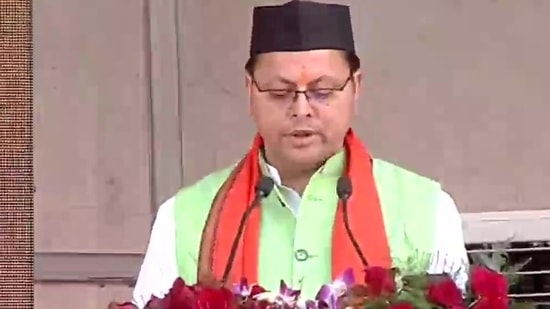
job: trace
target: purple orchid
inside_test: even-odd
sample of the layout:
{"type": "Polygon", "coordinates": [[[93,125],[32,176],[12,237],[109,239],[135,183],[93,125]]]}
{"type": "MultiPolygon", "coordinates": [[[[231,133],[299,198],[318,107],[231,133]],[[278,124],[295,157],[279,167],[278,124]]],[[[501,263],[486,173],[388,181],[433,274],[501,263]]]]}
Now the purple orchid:
{"type": "Polygon", "coordinates": [[[287,299],[291,299],[295,300],[299,297],[301,292],[300,290],[296,290],[289,288],[283,280],[281,280],[280,285],[279,293],[283,298],[287,299]]]}
{"type": "Polygon", "coordinates": [[[243,298],[247,298],[265,292],[265,289],[258,285],[250,285],[250,287],[246,278],[242,278],[240,282],[237,284],[233,284],[233,294],[239,296],[243,298]]]}
{"type": "Polygon", "coordinates": [[[295,290],[287,286],[285,282],[281,279],[280,287],[278,292],[274,292],[266,291],[262,293],[252,294],[252,296],[255,300],[262,301],[266,301],[269,303],[280,306],[292,308],[298,303],[298,299],[301,293],[301,290],[295,290]]]}
{"type": "Polygon", "coordinates": [[[239,283],[233,284],[233,294],[236,295],[246,298],[246,297],[250,296],[251,289],[250,288],[248,284],[248,282],[246,278],[242,278],[239,283]]]}
{"type": "MultiPolygon", "coordinates": [[[[323,285],[320,289],[315,299],[321,304],[325,304],[330,308],[337,308],[337,301],[346,291],[349,288],[355,283],[355,279],[353,271],[351,268],[345,270],[343,274],[339,277],[335,279],[332,283],[323,285]]],[[[318,304],[317,307],[321,307],[318,304]]]]}

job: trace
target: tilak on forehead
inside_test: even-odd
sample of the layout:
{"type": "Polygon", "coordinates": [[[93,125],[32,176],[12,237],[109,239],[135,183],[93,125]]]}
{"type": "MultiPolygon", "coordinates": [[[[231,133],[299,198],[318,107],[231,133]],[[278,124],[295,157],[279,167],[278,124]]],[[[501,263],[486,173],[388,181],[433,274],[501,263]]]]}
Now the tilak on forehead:
{"type": "Polygon", "coordinates": [[[301,68],[300,75],[298,81],[298,85],[304,85],[310,82],[311,81],[311,77],[310,75],[307,71],[306,67],[302,65],[301,68]]]}

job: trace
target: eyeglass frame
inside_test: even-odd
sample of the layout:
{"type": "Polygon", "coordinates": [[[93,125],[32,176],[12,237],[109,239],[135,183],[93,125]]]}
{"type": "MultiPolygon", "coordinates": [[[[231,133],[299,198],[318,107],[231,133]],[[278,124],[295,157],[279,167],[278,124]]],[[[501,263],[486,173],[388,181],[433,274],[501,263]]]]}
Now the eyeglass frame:
{"type": "Polygon", "coordinates": [[[253,75],[250,76],[252,82],[255,86],[258,92],[262,93],[285,92],[288,94],[293,93],[292,100],[291,102],[295,102],[297,99],[299,94],[303,94],[309,103],[316,100],[311,100],[312,92],[327,91],[331,92],[328,95],[332,94],[334,92],[342,92],[353,78],[353,72],[350,72],[347,78],[343,83],[343,85],[339,87],[329,88],[322,88],[301,90],[281,89],[262,89],[253,75]]]}

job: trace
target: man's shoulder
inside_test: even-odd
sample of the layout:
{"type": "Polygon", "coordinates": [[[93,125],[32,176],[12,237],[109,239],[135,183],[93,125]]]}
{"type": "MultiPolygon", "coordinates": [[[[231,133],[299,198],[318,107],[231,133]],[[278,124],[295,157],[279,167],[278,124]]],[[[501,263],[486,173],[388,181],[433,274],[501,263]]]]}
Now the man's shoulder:
{"type": "Polygon", "coordinates": [[[439,185],[439,182],[426,176],[420,174],[410,169],[400,166],[395,163],[378,158],[373,158],[373,168],[375,175],[383,176],[387,177],[398,178],[406,180],[410,180],[419,181],[430,183],[434,185],[439,185]]]}
{"type": "Polygon", "coordinates": [[[440,182],[426,176],[421,175],[414,171],[400,166],[394,163],[377,158],[373,158],[374,173],[380,175],[387,175],[383,177],[391,178],[392,180],[400,185],[404,185],[407,183],[423,184],[421,187],[438,192],[438,204],[452,212],[457,213],[455,201],[451,194],[443,188],[440,182]]]}
{"type": "Polygon", "coordinates": [[[236,165],[234,163],[233,165],[214,171],[191,184],[180,189],[176,195],[176,197],[179,197],[197,194],[206,195],[213,195],[217,192],[224,182],[229,176],[231,172],[236,165]]]}

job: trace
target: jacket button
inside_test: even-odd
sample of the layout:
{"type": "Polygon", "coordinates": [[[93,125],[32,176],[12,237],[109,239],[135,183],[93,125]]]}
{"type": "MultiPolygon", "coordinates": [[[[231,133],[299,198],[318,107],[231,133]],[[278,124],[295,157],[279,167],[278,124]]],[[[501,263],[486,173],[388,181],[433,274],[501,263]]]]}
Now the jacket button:
{"type": "Polygon", "coordinates": [[[296,250],[294,255],[296,260],[302,262],[300,261],[305,261],[309,259],[309,253],[304,249],[300,249],[296,250]]]}

